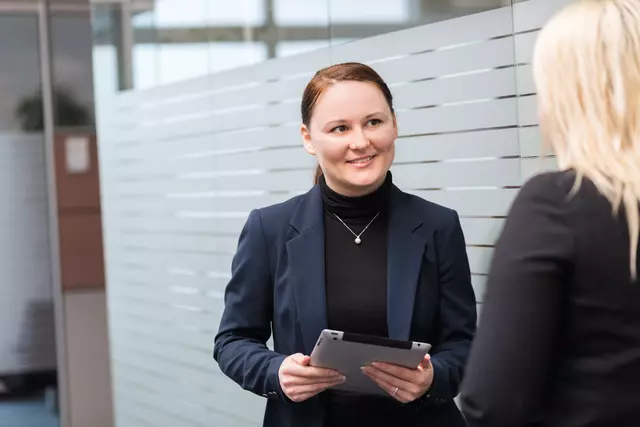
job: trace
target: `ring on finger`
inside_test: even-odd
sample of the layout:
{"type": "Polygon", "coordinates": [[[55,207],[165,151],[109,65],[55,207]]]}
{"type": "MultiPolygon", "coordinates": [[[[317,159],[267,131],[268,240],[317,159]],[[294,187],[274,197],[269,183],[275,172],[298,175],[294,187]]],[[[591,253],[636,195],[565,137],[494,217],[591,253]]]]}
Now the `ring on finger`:
{"type": "Polygon", "coordinates": [[[397,385],[392,392],[391,395],[393,397],[395,397],[397,392],[398,392],[399,388],[397,385]]]}

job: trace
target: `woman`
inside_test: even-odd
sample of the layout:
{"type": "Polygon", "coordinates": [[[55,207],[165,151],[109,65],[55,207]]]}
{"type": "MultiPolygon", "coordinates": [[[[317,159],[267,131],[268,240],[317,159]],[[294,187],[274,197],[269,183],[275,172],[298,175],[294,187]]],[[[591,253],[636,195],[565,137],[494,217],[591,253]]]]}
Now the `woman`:
{"type": "Polygon", "coordinates": [[[403,192],[393,185],[389,169],[393,161],[398,131],[389,88],[375,71],[363,64],[345,63],[318,71],[303,94],[301,130],[305,149],[319,161],[318,183],[308,193],[285,202],[252,212],[240,237],[225,298],[225,307],[213,353],[223,372],[247,390],[268,398],[264,426],[301,427],[350,425],[391,426],[403,421],[403,426],[457,426],[466,424],[452,399],[456,396],[476,322],[475,301],[462,231],[456,213],[403,192]],[[346,380],[336,372],[309,366],[309,356],[322,329],[327,328],[396,339],[432,343],[432,353],[415,370],[386,365],[365,367],[365,373],[390,395],[386,398],[346,395],[328,389],[346,380]],[[265,345],[273,329],[274,351],[265,345]]]}
{"type": "Polygon", "coordinates": [[[535,177],[524,186],[514,204],[494,257],[479,332],[473,348],[461,397],[470,426],[505,426],[640,427],[640,284],[638,280],[638,253],[640,182],[640,2],[636,0],[593,0],[574,3],[551,20],[540,34],[534,57],[534,72],[540,106],[540,123],[546,140],[552,144],[562,171],[535,177]]]}

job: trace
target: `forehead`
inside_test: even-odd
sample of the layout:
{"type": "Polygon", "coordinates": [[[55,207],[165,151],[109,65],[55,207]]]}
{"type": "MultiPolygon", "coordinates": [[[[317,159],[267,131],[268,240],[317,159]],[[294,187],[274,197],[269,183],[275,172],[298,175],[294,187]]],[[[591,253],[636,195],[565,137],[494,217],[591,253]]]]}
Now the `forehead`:
{"type": "Polygon", "coordinates": [[[351,81],[346,81],[333,84],[322,92],[315,106],[313,114],[313,118],[320,122],[334,120],[342,120],[357,119],[377,111],[388,111],[389,109],[387,102],[381,90],[374,83],[351,81]]]}

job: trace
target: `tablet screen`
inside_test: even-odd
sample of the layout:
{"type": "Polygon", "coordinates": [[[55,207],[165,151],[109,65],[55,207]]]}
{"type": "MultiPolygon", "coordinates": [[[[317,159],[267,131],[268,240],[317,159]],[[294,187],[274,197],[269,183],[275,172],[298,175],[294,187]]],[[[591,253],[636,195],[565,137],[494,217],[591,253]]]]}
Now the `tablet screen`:
{"type": "Polygon", "coordinates": [[[413,343],[410,341],[401,341],[383,337],[379,337],[359,334],[354,333],[344,332],[342,339],[344,341],[375,345],[400,349],[409,350],[412,348],[413,343]]]}

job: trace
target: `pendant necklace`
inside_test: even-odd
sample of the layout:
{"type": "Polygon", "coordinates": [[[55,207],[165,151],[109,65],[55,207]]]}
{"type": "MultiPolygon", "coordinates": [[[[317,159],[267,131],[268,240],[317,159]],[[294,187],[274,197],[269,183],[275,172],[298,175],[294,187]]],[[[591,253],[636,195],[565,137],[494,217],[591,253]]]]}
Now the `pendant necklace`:
{"type": "Polygon", "coordinates": [[[358,234],[355,233],[338,215],[334,213],[333,214],[355,237],[355,238],[354,242],[358,245],[362,242],[361,237],[362,235],[378,216],[379,216],[380,212],[378,212],[362,231],[358,234]]]}

